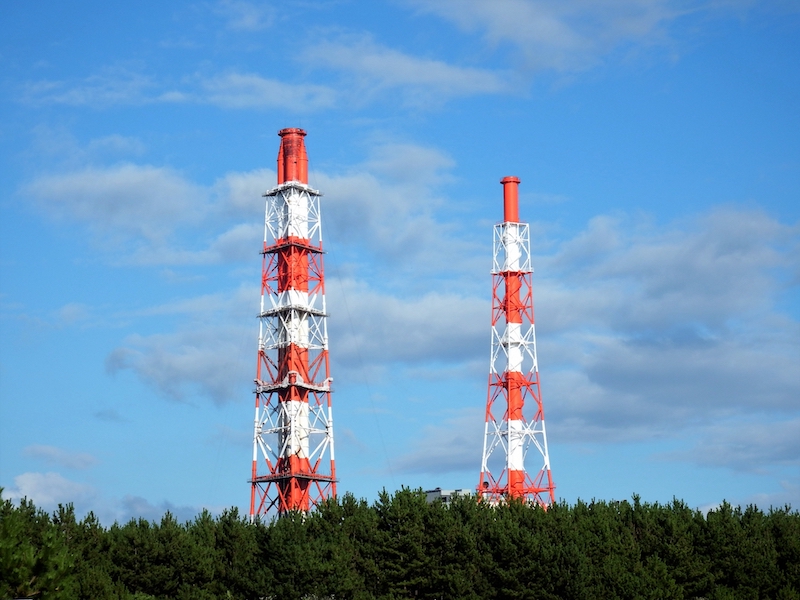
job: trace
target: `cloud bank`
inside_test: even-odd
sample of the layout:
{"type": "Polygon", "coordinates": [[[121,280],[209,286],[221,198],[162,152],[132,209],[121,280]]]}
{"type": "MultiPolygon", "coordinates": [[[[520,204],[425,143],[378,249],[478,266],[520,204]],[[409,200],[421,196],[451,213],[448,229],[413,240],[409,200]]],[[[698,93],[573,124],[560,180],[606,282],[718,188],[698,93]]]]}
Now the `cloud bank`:
{"type": "Polygon", "coordinates": [[[159,521],[168,510],[179,522],[192,520],[206,507],[214,513],[222,512],[218,507],[209,507],[176,505],[167,501],[155,504],[140,496],[126,495],[120,498],[105,498],[94,486],[73,481],[55,472],[26,472],[15,477],[13,487],[3,491],[3,497],[16,502],[26,498],[34,503],[37,508],[50,512],[54,511],[61,505],[73,504],[79,519],[91,511],[104,525],[109,526],[115,522],[125,523],[132,519],[142,518],[153,521],[159,521]]]}
{"type": "MultiPolygon", "coordinates": [[[[658,225],[644,220],[598,215],[583,230],[550,243],[551,252],[534,256],[534,283],[540,363],[549,431],[562,442],[615,442],[675,436],[727,422],[708,439],[722,439],[747,419],[795,421],[800,390],[800,325],[797,316],[781,308],[800,280],[800,226],[781,223],[764,212],[723,207],[679,221],[658,225]]],[[[344,370],[431,369],[442,377],[485,376],[474,369],[484,361],[489,341],[489,286],[487,244],[467,238],[460,226],[443,218],[452,200],[442,193],[454,161],[436,149],[406,144],[377,146],[364,163],[339,172],[312,172],[312,185],[322,189],[326,246],[337,254],[328,258],[328,299],[334,366],[344,370]]],[[[172,169],[148,165],[123,164],[42,176],[23,188],[44,212],[77,221],[101,237],[124,226],[133,262],[176,266],[221,264],[257,270],[255,255],[263,232],[261,194],[275,178],[269,169],[227,174],[208,186],[197,185],[172,169]],[[193,204],[191,223],[184,217],[188,203],[193,204]]],[[[142,310],[130,317],[143,319],[171,315],[172,325],[162,333],[130,335],[107,358],[108,371],[130,370],[167,397],[183,401],[198,394],[221,404],[247,396],[255,347],[258,289],[249,284],[142,310]]],[[[420,446],[435,454],[435,439],[449,438],[461,450],[457,419],[420,437],[420,446]]],[[[401,459],[404,470],[415,468],[413,455],[401,459]]],[[[706,454],[720,465],[724,457],[709,449],[706,454]]],[[[443,456],[439,464],[457,464],[443,456]]]]}
{"type": "Polygon", "coordinates": [[[452,23],[464,32],[479,32],[489,46],[511,45],[519,57],[521,69],[536,71],[549,70],[557,72],[581,71],[597,66],[609,55],[616,51],[632,53],[655,47],[675,47],[677,40],[674,32],[682,17],[700,12],[716,17],[727,15],[731,9],[745,10],[751,2],[704,0],[587,0],[567,2],[556,0],[496,0],[490,3],[479,0],[407,0],[406,4],[425,14],[434,14],[452,23]]]}

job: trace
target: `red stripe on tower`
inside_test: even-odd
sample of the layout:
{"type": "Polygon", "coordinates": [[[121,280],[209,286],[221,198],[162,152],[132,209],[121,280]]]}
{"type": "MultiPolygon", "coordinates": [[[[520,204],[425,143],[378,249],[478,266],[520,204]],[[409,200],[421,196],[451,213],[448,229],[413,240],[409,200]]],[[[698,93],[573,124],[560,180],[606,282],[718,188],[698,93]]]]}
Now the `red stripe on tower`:
{"type": "Polygon", "coordinates": [[[481,497],[496,504],[506,498],[519,498],[545,507],[554,501],[554,488],[551,473],[539,379],[531,282],[530,237],[528,224],[519,222],[518,203],[518,177],[505,177],[501,181],[504,187],[504,222],[494,227],[494,241],[492,320],[492,340],[483,454],[478,490],[481,497]],[[531,476],[525,465],[526,460],[537,463],[531,476]]]}
{"type": "Polygon", "coordinates": [[[280,131],[281,141],[277,162],[277,186],[265,194],[266,201],[258,359],[256,379],[256,408],[251,486],[251,520],[274,509],[280,515],[290,511],[308,511],[312,506],[336,493],[334,451],[322,252],[322,234],[319,205],[320,193],[308,186],[308,162],[302,129],[288,128],[280,131]]]}

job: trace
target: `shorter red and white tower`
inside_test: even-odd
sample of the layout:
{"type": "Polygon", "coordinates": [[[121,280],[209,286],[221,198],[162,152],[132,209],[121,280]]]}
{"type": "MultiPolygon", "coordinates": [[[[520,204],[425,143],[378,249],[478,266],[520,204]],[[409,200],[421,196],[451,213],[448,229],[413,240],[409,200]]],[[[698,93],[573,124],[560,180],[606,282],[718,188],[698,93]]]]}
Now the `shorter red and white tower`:
{"type": "Polygon", "coordinates": [[[308,185],[308,162],[302,129],[288,128],[280,131],[281,142],[277,162],[277,186],[264,194],[266,202],[257,369],[256,374],[254,439],[252,463],[250,520],[270,512],[307,511],[320,501],[336,494],[333,425],[329,368],[320,202],[321,193],[308,185]]]}
{"type": "Polygon", "coordinates": [[[529,225],[518,221],[518,187],[520,180],[516,177],[505,177],[501,181],[504,187],[504,222],[494,226],[493,260],[492,327],[491,351],[482,463],[478,490],[479,496],[495,504],[507,498],[517,498],[546,507],[555,500],[547,442],[538,368],[531,275],[530,240],[529,225]]]}

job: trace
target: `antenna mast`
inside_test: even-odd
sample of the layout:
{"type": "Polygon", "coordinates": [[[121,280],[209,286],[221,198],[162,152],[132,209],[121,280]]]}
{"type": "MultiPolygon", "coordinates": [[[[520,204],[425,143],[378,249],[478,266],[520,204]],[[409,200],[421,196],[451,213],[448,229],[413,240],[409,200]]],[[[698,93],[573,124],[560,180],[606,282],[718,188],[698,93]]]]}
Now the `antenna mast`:
{"type": "Polygon", "coordinates": [[[305,131],[296,127],[280,130],[281,142],[277,162],[277,186],[264,194],[266,204],[259,323],[258,359],[255,382],[255,413],[250,512],[251,521],[275,510],[280,516],[290,511],[307,511],[321,501],[336,494],[333,426],[329,367],[320,207],[321,193],[308,185],[308,160],[304,143],[305,131]]]}
{"type": "Polygon", "coordinates": [[[531,273],[529,224],[518,222],[518,187],[520,180],[516,177],[505,177],[501,181],[504,187],[504,222],[494,226],[491,352],[482,462],[478,491],[480,497],[497,504],[507,498],[517,498],[546,507],[555,500],[547,442],[537,360],[531,273]],[[526,461],[535,468],[528,473],[525,466],[526,461]]]}

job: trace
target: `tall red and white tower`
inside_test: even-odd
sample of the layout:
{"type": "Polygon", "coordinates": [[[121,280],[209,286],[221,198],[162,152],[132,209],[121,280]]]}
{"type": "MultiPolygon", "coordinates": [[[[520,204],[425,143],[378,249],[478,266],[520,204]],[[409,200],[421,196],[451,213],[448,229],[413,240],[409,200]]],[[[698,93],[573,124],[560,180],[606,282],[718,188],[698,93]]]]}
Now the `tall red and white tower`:
{"type": "Polygon", "coordinates": [[[480,496],[494,504],[506,498],[517,498],[546,507],[555,500],[547,442],[537,360],[531,275],[530,240],[529,225],[518,221],[518,187],[520,180],[516,177],[505,177],[501,181],[504,187],[504,222],[494,226],[493,276],[491,352],[482,462],[478,491],[480,496]]]}
{"type": "Polygon", "coordinates": [[[307,511],[320,501],[336,494],[333,426],[329,366],[319,193],[308,185],[308,162],[302,129],[288,128],[280,131],[281,142],[277,162],[277,186],[264,194],[266,203],[257,370],[255,382],[255,412],[250,519],[276,511],[280,515],[290,511],[307,511]]]}

